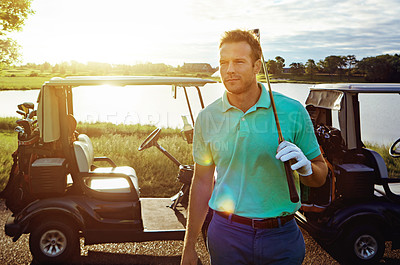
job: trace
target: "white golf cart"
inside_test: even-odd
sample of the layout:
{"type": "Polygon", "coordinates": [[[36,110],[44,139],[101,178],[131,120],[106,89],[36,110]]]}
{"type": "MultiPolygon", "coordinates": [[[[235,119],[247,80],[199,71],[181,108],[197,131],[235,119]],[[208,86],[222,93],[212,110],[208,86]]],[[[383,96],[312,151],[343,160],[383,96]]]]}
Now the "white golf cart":
{"type": "MultiPolygon", "coordinates": [[[[303,187],[302,194],[302,208],[296,215],[296,221],[314,237],[322,242],[334,245],[350,264],[376,264],[384,254],[385,248],[385,241],[392,241],[392,248],[400,248],[400,175],[394,178],[389,178],[387,168],[384,159],[376,152],[365,147],[361,139],[361,132],[359,94],[387,94],[400,99],[400,84],[322,84],[311,87],[306,103],[306,107],[313,121],[316,135],[330,169],[327,182],[321,188],[311,188],[303,187]],[[338,120],[338,127],[333,127],[333,120],[338,120]]],[[[388,151],[393,158],[398,159],[400,155],[400,138],[393,143],[388,151]]],[[[381,115],[390,115],[390,113],[381,113],[381,115]]]]}
{"type": "MultiPolygon", "coordinates": [[[[141,198],[139,190],[138,177],[132,167],[118,166],[108,157],[94,157],[93,147],[89,137],[76,131],[76,121],[73,115],[72,88],[79,86],[111,85],[116,86],[147,85],[171,85],[175,92],[178,87],[183,88],[187,97],[186,88],[192,86],[197,88],[202,108],[204,105],[199,87],[216,81],[196,78],[140,77],[109,77],[82,77],[54,78],[44,84],[40,91],[37,112],[37,123],[32,121],[34,115],[27,114],[18,129],[19,148],[14,154],[14,163],[7,186],[0,196],[6,199],[6,205],[14,213],[9,218],[5,226],[5,233],[16,241],[23,234],[30,233],[30,249],[35,261],[42,263],[66,263],[71,261],[73,257],[79,255],[79,237],[85,237],[85,244],[113,242],[134,242],[158,240],[182,240],[185,232],[187,197],[193,172],[193,166],[182,164],[157,143],[160,128],[151,133],[139,148],[140,151],[154,145],[179,167],[178,178],[183,184],[181,190],[170,198],[141,198]],[[92,164],[96,161],[107,161],[111,167],[96,167],[92,164]]],[[[186,139],[190,142],[191,133],[189,129],[186,139]]],[[[31,103],[24,110],[30,111],[31,103]]],[[[190,104],[187,98],[190,113],[190,104]]]]}

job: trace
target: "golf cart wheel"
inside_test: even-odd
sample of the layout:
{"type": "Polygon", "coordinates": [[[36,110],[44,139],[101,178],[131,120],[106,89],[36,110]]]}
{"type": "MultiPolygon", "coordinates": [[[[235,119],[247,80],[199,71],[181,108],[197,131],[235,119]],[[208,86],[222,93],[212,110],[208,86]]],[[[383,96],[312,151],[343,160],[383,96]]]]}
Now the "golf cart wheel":
{"type": "Polygon", "coordinates": [[[70,263],[74,258],[78,256],[80,252],[80,248],[78,232],[74,225],[72,225],[67,222],[56,220],[51,221],[46,221],[41,224],[31,232],[29,240],[30,251],[31,251],[34,261],[40,264],[66,264],[70,263]]]}
{"type": "Polygon", "coordinates": [[[344,243],[345,250],[347,258],[354,264],[376,264],[382,257],[384,253],[385,249],[385,242],[382,234],[380,230],[376,227],[372,225],[362,225],[357,227],[346,236],[344,243]]]}

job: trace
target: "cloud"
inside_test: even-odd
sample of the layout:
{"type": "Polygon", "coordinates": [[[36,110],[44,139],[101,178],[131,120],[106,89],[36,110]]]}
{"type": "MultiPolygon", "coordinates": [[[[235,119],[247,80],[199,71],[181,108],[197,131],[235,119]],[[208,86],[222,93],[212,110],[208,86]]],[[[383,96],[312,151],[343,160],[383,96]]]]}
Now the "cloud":
{"type": "Polygon", "coordinates": [[[112,2],[103,0],[60,0],[56,2],[51,0],[33,1],[36,14],[28,18],[24,31],[15,35],[24,49],[24,58],[37,58],[38,54],[47,60],[53,59],[69,61],[71,55],[78,59],[90,55],[90,60],[96,60],[96,56],[115,62],[133,60],[160,62],[209,62],[216,66],[218,59],[218,41],[224,31],[237,28],[259,28],[265,57],[271,59],[279,55],[285,58],[287,62],[305,62],[311,58],[317,61],[331,55],[343,55],[354,54],[359,59],[399,50],[400,44],[400,18],[400,0],[394,0],[266,0],[221,0],[217,1],[209,0],[174,0],[132,1],[116,0],[112,2]]]}
{"type": "Polygon", "coordinates": [[[191,7],[196,19],[203,21],[212,21],[215,29],[225,30],[235,28],[260,28],[263,47],[272,59],[277,55],[286,54],[291,57],[304,60],[308,58],[321,59],[325,58],[316,58],[317,55],[328,56],[333,54],[342,55],[349,53],[367,56],[378,55],[386,51],[399,50],[395,47],[400,46],[400,35],[398,14],[400,13],[399,0],[386,0],[382,1],[374,0],[341,0],[335,1],[327,0],[319,1],[315,0],[305,1],[290,0],[276,1],[231,1],[223,0],[221,1],[193,1],[191,7]]]}

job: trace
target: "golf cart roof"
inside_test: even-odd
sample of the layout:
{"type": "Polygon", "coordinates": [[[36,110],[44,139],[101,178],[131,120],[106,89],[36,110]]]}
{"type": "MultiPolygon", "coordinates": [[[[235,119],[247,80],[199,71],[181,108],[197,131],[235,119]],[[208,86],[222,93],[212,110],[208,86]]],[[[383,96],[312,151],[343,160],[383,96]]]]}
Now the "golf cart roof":
{"type": "Polygon", "coordinates": [[[45,83],[45,85],[58,86],[81,86],[104,85],[126,86],[131,85],[164,85],[187,86],[203,86],[208,83],[216,83],[216,81],[210,79],[206,79],[185,77],[172,77],[150,76],[70,76],[72,77],[61,78],[57,77],[53,78],[45,83]]]}
{"type": "Polygon", "coordinates": [[[311,105],[323,108],[339,110],[341,107],[341,102],[344,94],[374,93],[400,93],[400,84],[369,83],[354,84],[342,83],[337,84],[320,84],[310,87],[310,92],[306,100],[306,105],[311,105]]]}
{"type": "Polygon", "coordinates": [[[342,83],[337,84],[320,84],[312,86],[309,90],[334,90],[343,92],[358,93],[400,93],[400,83],[364,83],[356,84],[342,83]]]}

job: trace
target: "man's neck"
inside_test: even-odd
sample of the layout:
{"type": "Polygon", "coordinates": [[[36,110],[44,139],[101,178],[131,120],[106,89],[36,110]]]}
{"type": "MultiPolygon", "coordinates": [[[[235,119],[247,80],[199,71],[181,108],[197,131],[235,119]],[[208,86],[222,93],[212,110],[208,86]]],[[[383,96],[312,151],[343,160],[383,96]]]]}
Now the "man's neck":
{"type": "Polygon", "coordinates": [[[258,85],[258,83],[255,83],[252,87],[245,92],[244,93],[236,94],[231,93],[227,91],[227,97],[229,101],[230,104],[236,107],[246,113],[248,109],[249,109],[256,104],[261,94],[261,89],[258,85]]]}

